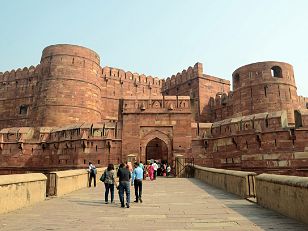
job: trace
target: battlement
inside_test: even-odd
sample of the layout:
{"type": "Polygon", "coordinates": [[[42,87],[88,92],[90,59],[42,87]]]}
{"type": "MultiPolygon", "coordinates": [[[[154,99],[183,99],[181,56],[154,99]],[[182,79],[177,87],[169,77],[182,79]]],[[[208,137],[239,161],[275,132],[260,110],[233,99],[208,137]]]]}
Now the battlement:
{"type": "Polygon", "coordinates": [[[139,83],[141,84],[153,86],[157,86],[162,87],[163,85],[164,80],[157,77],[147,76],[143,74],[135,73],[133,73],[129,71],[125,71],[121,69],[105,66],[102,70],[102,77],[106,79],[115,79],[120,81],[128,81],[133,82],[137,84],[139,83]]]}
{"type": "Polygon", "coordinates": [[[192,79],[199,77],[203,77],[203,67],[202,63],[196,63],[194,66],[194,67],[189,66],[186,70],[184,69],[181,73],[179,72],[175,75],[171,75],[173,76],[169,77],[166,79],[164,87],[167,88],[171,88],[176,86],[176,85],[184,83],[192,79]]]}
{"type": "Polygon", "coordinates": [[[10,71],[0,72],[0,82],[12,82],[21,79],[29,78],[31,76],[38,74],[40,70],[40,65],[39,63],[36,67],[32,66],[28,67],[24,67],[23,69],[19,68],[16,70],[14,70],[14,69],[10,71]]]}
{"type": "Polygon", "coordinates": [[[213,123],[212,128],[212,136],[216,137],[221,136],[228,136],[236,134],[240,134],[250,132],[254,133],[255,132],[264,132],[272,130],[281,130],[288,127],[287,115],[286,111],[275,111],[277,112],[263,113],[255,114],[246,116],[242,116],[223,120],[219,121],[213,123]]]}

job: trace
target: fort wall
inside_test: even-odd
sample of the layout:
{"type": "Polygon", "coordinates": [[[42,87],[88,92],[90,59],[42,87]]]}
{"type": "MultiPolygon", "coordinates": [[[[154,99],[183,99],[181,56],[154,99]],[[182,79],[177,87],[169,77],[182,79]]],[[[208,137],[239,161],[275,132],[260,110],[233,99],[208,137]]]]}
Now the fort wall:
{"type": "Polygon", "coordinates": [[[153,157],[158,152],[157,146],[161,148],[160,152],[170,163],[178,154],[187,157],[194,157],[199,164],[211,167],[293,174],[307,175],[308,161],[306,142],[308,130],[308,98],[297,96],[293,68],[290,64],[270,61],[251,64],[239,68],[233,72],[233,91],[230,91],[230,81],[211,76],[203,73],[203,66],[200,62],[165,80],[112,67],[101,68],[99,56],[90,49],[73,45],[60,44],[47,47],[43,50],[40,65],[0,74],[0,167],[5,172],[26,171],[62,170],[86,167],[89,160],[101,167],[111,162],[116,163],[127,160],[129,155],[135,155],[138,160],[145,161],[147,157],[153,157]]]}
{"type": "Polygon", "coordinates": [[[72,45],[60,44],[62,45],[54,45],[47,47],[43,50],[41,61],[41,72],[39,73],[38,90],[33,108],[35,114],[33,124],[37,126],[61,126],[81,122],[97,122],[101,121],[101,104],[100,100],[101,96],[101,86],[99,81],[101,72],[99,56],[95,52],[83,47],[72,45]]]}
{"type": "Polygon", "coordinates": [[[40,69],[39,65],[35,67],[31,66],[28,68],[26,67],[22,69],[18,68],[17,70],[6,71],[5,73],[0,72],[0,129],[5,127],[24,126],[31,126],[32,111],[35,92],[37,91],[38,78],[40,69]]]}
{"type": "Polygon", "coordinates": [[[102,106],[103,110],[101,111],[102,115],[102,119],[107,120],[118,120],[121,115],[119,112],[121,105],[121,101],[119,100],[129,97],[134,97],[137,99],[140,97],[144,97],[161,96],[161,90],[164,80],[157,78],[159,77],[146,76],[143,74],[133,73],[129,71],[125,71],[121,69],[109,67],[105,66],[102,70],[102,106]]]}
{"type": "Polygon", "coordinates": [[[299,108],[298,101],[297,90],[294,77],[293,68],[290,64],[279,62],[261,62],[259,63],[251,64],[241,67],[234,71],[233,76],[234,89],[233,100],[233,106],[238,115],[247,115],[257,113],[286,110],[288,114],[289,123],[294,124],[294,109],[299,108]]]}
{"type": "Polygon", "coordinates": [[[14,173],[16,169],[28,171],[36,171],[40,172],[48,170],[60,170],[80,168],[86,168],[89,161],[93,162],[97,167],[106,166],[109,162],[117,163],[121,162],[121,141],[122,131],[121,124],[105,122],[99,124],[81,123],[63,127],[53,128],[42,127],[38,129],[33,127],[15,128],[5,128],[0,131],[0,154],[1,160],[0,167],[3,173],[14,173]],[[35,136],[36,132],[39,135],[35,136]]]}
{"type": "Polygon", "coordinates": [[[286,111],[267,113],[262,113],[248,116],[229,119],[213,123],[210,130],[205,133],[193,136],[193,153],[198,164],[212,159],[212,167],[221,168],[256,171],[257,173],[268,172],[279,174],[296,175],[308,176],[307,167],[308,157],[307,152],[308,148],[305,141],[308,133],[307,118],[307,110],[299,110],[301,122],[297,128],[291,127],[289,125],[286,111]]]}
{"type": "Polygon", "coordinates": [[[193,108],[194,112],[193,112],[195,120],[201,122],[212,122],[212,110],[209,106],[212,97],[214,97],[219,92],[223,92],[228,93],[230,90],[230,81],[226,80],[216,77],[204,74],[203,73],[203,65],[200,63],[196,63],[193,68],[190,66],[187,70],[183,70],[182,72],[167,78],[164,84],[163,89],[163,95],[173,95],[190,96],[194,104],[193,108]]]}
{"type": "Polygon", "coordinates": [[[137,100],[133,99],[126,99],[123,103],[123,121],[122,144],[122,151],[123,159],[127,159],[127,155],[136,155],[137,160],[146,161],[147,159],[147,155],[152,155],[149,153],[148,144],[157,138],[160,142],[156,142],[158,146],[162,144],[167,148],[166,159],[163,159],[170,163],[175,159],[176,155],[180,155],[189,156],[191,153],[191,137],[190,130],[186,129],[190,127],[192,118],[190,104],[190,98],[186,96],[162,96],[160,97],[153,97],[152,99],[142,98],[137,100]]]}

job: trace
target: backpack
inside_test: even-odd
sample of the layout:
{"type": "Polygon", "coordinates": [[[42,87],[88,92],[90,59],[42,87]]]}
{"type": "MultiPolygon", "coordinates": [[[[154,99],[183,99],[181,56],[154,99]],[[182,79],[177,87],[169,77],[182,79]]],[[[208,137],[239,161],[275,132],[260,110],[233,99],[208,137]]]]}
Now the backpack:
{"type": "Polygon", "coordinates": [[[91,174],[95,174],[96,175],[97,174],[97,170],[95,166],[94,165],[91,169],[91,174]]]}

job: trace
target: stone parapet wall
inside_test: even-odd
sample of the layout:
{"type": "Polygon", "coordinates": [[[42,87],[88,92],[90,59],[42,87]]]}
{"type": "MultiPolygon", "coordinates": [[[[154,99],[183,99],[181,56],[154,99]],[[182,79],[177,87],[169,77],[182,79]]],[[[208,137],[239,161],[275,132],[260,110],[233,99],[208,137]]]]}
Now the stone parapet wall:
{"type": "Polygon", "coordinates": [[[194,168],[194,177],[206,183],[214,186],[231,193],[238,195],[243,198],[249,197],[255,195],[254,190],[254,176],[257,174],[253,172],[247,172],[219,169],[203,167],[195,165],[194,168]]]}
{"type": "Polygon", "coordinates": [[[121,125],[117,123],[107,122],[98,124],[86,123],[72,124],[69,126],[53,128],[43,127],[39,129],[31,127],[9,128],[0,130],[0,172],[6,173],[11,168],[15,173],[18,167],[23,171],[27,170],[36,172],[39,170],[50,171],[81,168],[86,168],[89,162],[93,163],[98,167],[105,166],[109,163],[119,163],[121,161],[121,125]]]}
{"type": "MultiPolygon", "coordinates": [[[[69,170],[65,171],[51,172],[51,174],[55,174],[56,176],[56,186],[55,195],[57,196],[61,196],[72,192],[83,188],[88,187],[89,181],[89,173],[84,169],[80,170],[69,170]]],[[[97,168],[96,182],[97,184],[102,183],[98,180],[106,168],[97,168]]]]}
{"type": "Polygon", "coordinates": [[[29,174],[4,175],[0,176],[0,214],[12,211],[45,200],[46,192],[46,183],[47,179],[46,176],[40,173],[32,173],[29,174]]]}
{"type": "Polygon", "coordinates": [[[308,224],[308,177],[284,176],[268,174],[262,174],[256,177],[256,187],[257,203],[266,208],[274,210],[289,217],[296,219],[308,224]]]}

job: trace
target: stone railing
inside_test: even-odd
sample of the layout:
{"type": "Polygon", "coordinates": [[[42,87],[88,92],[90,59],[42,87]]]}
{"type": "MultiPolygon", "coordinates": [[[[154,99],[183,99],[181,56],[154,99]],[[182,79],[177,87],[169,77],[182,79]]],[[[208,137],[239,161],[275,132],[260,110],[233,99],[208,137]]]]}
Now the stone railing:
{"type": "MultiPolygon", "coordinates": [[[[89,176],[88,172],[84,169],[80,169],[82,170],[71,170],[52,172],[48,174],[48,179],[47,192],[48,196],[61,196],[68,193],[78,190],[82,188],[88,187],[89,183],[89,176]]],[[[97,174],[96,178],[97,184],[98,182],[100,177],[105,169],[106,168],[97,168],[97,174]]],[[[93,181],[92,184],[93,186],[93,181]]]]}
{"type": "MultiPolygon", "coordinates": [[[[0,214],[8,212],[45,200],[46,196],[60,196],[89,186],[89,173],[84,169],[81,170],[74,170],[60,171],[43,174],[39,173],[4,175],[0,175],[0,214]]],[[[96,179],[98,185],[99,183],[99,179],[105,169],[106,168],[98,168],[96,179]]]]}
{"type": "Polygon", "coordinates": [[[283,175],[262,174],[256,177],[256,189],[257,203],[266,208],[274,210],[289,217],[294,218],[308,224],[308,177],[287,176],[283,175]]]}
{"type": "Polygon", "coordinates": [[[28,206],[41,201],[44,201],[46,196],[46,182],[47,178],[44,174],[38,173],[33,173],[29,174],[4,175],[0,175],[0,214],[12,211],[23,207],[28,206]]]}
{"type": "Polygon", "coordinates": [[[255,177],[256,173],[252,172],[247,172],[228,170],[203,167],[194,165],[194,177],[204,182],[231,193],[238,195],[243,198],[251,197],[255,197],[255,177]]]}

